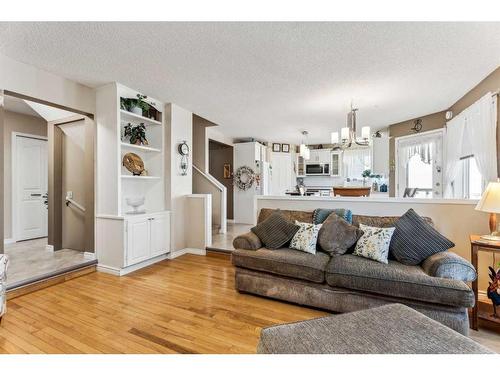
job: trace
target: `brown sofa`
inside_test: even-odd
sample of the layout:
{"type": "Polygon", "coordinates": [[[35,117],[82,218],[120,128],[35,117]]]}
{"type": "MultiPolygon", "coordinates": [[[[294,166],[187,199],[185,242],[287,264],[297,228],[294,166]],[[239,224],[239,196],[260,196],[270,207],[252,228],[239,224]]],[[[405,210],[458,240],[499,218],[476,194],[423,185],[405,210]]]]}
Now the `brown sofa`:
{"type": "MultiPolygon", "coordinates": [[[[402,303],[463,334],[468,336],[468,308],[474,305],[474,294],[466,282],[474,280],[477,274],[472,265],[466,260],[451,252],[439,253],[427,258],[420,266],[408,266],[390,259],[388,264],[384,264],[350,254],[332,256],[318,250],[315,255],[287,248],[275,250],[265,249],[256,234],[249,232],[235,238],[233,244],[236,250],[232,253],[232,262],[235,267],[236,287],[238,291],[250,293],[341,313],[365,309],[392,303],[402,303]]],[[[353,225],[361,223],[372,226],[385,227],[393,226],[398,217],[385,217],[353,215],[353,225]]],[[[282,210],[283,214],[291,220],[306,222],[313,222],[313,212],[282,210]]],[[[263,208],[259,214],[259,222],[265,220],[274,210],[263,208]]],[[[432,219],[425,219],[432,224],[432,219]]]]}

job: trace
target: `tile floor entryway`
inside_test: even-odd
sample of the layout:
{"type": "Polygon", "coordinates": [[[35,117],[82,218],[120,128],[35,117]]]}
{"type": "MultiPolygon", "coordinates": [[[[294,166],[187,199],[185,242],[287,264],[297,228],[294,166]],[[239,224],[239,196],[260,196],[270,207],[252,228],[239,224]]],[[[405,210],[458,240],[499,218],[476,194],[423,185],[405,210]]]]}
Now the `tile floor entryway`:
{"type": "Polygon", "coordinates": [[[62,272],[72,269],[78,266],[83,266],[95,262],[85,258],[83,252],[69,249],[64,249],[53,252],[46,249],[47,242],[47,238],[41,238],[27,241],[22,241],[12,244],[5,245],[4,251],[9,257],[9,266],[7,274],[7,288],[14,288],[20,285],[51,276],[55,273],[62,272]]]}
{"type": "Polygon", "coordinates": [[[245,224],[227,223],[227,233],[223,234],[218,233],[218,229],[214,229],[212,233],[212,246],[208,247],[207,246],[207,250],[214,250],[230,252],[234,250],[234,248],[232,245],[233,239],[239,235],[250,231],[250,229],[255,225],[245,224]]]}

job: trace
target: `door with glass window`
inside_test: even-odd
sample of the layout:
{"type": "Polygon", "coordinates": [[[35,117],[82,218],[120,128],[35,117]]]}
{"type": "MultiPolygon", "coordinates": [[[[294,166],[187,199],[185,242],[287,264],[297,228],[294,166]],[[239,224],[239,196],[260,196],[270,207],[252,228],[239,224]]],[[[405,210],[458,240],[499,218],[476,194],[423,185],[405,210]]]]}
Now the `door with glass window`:
{"type": "Polygon", "coordinates": [[[403,198],[433,198],[437,199],[442,198],[443,192],[443,132],[440,128],[439,130],[401,137],[396,138],[395,142],[396,154],[396,188],[397,196],[403,198]]]}

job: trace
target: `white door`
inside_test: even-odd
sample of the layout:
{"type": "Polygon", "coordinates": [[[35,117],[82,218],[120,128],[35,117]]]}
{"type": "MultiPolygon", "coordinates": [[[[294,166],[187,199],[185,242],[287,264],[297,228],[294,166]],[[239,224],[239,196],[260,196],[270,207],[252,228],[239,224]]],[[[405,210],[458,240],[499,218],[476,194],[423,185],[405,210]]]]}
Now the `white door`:
{"type": "Polygon", "coordinates": [[[127,266],[137,263],[150,258],[150,227],[148,218],[134,220],[128,221],[127,261],[127,266]]]}
{"type": "Polygon", "coordinates": [[[408,189],[416,189],[415,198],[442,198],[443,186],[443,132],[442,129],[419,134],[397,138],[395,143],[396,147],[396,175],[397,191],[398,197],[404,197],[405,193],[414,193],[408,189]]]}
{"type": "Polygon", "coordinates": [[[150,220],[151,250],[151,257],[161,255],[169,252],[169,246],[170,240],[169,235],[169,228],[170,224],[168,215],[154,215],[150,220]]]}
{"type": "Polygon", "coordinates": [[[36,139],[18,135],[14,137],[16,154],[14,164],[16,182],[14,196],[17,201],[15,207],[17,221],[16,236],[17,241],[48,236],[48,207],[45,203],[45,199],[48,189],[48,168],[47,141],[43,139],[36,139]]]}
{"type": "Polygon", "coordinates": [[[287,190],[291,189],[292,185],[292,171],[291,154],[287,153],[272,153],[272,195],[284,195],[287,190]]]}

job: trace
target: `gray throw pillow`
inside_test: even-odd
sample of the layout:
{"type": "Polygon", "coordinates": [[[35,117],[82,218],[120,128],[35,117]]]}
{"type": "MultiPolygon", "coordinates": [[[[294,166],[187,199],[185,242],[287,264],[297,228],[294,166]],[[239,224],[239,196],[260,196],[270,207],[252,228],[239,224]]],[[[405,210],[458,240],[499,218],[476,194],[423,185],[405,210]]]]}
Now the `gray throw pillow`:
{"type": "Polygon", "coordinates": [[[430,225],[411,208],[395,223],[395,230],[390,245],[390,251],[395,258],[401,263],[408,265],[417,265],[432,255],[441,252],[445,251],[455,246],[455,244],[442,235],[430,225]]]}
{"type": "Polygon", "coordinates": [[[323,223],[318,235],[318,243],[322,250],[332,255],[338,254],[340,255],[345,254],[350,247],[353,246],[363,233],[359,228],[350,224],[335,213],[331,213],[323,223]]]}
{"type": "Polygon", "coordinates": [[[268,217],[268,218],[251,229],[252,232],[258,236],[267,249],[276,249],[280,248],[291,240],[300,227],[285,218],[281,212],[277,211],[268,217]]]}

